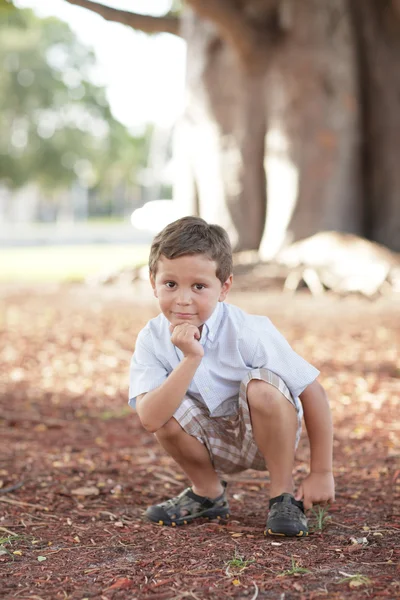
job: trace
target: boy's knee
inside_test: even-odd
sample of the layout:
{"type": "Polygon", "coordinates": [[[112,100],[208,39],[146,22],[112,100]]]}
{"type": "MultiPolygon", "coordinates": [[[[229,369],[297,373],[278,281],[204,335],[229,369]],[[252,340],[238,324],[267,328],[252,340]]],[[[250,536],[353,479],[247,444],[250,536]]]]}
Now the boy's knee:
{"type": "Polygon", "coordinates": [[[175,438],[181,434],[183,430],[177,420],[173,416],[160,428],[154,432],[158,439],[166,439],[170,440],[175,438]]]}
{"type": "Polygon", "coordinates": [[[272,414],[281,407],[283,401],[290,404],[281,392],[276,387],[261,380],[251,380],[247,387],[247,400],[251,410],[263,413],[264,414],[272,414]]]}

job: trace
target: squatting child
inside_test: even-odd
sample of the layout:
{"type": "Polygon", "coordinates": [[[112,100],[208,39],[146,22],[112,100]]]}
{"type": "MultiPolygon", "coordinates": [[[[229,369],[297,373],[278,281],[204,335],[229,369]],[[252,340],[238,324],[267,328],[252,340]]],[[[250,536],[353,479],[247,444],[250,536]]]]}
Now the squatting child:
{"type": "Polygon", "coordinates": [[[143,427],[154,434],[161,445],[186,474],[192,485],[177,496],[147,509],[146,517],[157,524],[173,526],[187,524],[200,517],[224,518],[230,515],[223,475],[250,469],[268,470],[270,478],[270,500],[265,532],[271,535],[304,536],[308,534],[307,520],[304,511],[316,503],[334,500],[334,481],[332,471],[332,427],[329,407],[324,390],[317,380],[319,371],[294,352],[288,343],[267,317],[251,315],[225,301],[232,284],[232,249],[225,229],[196,217],[185,217],[170,224],[154,238],[149,257],[150,281],[162,313],[150,321],[139,334],[132,359],[130,379],[130,405],[135,407],[143,427]],[[294,495],[292,472],[296,447],[299,439],[303,412],[311,449],[310,472],[294,495]]]}

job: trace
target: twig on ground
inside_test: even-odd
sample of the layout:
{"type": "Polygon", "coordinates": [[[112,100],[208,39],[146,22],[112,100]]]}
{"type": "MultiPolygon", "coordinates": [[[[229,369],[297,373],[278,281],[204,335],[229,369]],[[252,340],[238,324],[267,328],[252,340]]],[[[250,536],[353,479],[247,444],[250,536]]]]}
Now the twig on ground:
{"type": "Polygon", "coordinates": [[[41,509],[39,510],[49,511],[49,508],[41,505],[33,504],[26,502],[19,501],[13,500],[6,498],[0,498],[0,502],[6,503],[19,506],[28,506],[34,508],[41,509]]]}
{"type": "Polygon", "coordinates": [[[258,598],[259,589],[257,585],[253,580],[252,582],[255,588],[255,591],[253,595],[250,600],[256,600],[257,596],[258,598]]]}
{"type": "Polygon", "coordinates": [[[0,488],[0,493],[3,494],[9,493],[15,491],[19,489],[24,485],[25,481],[22,481],[18,483],[13,485],[6,488],[0,488]]]}

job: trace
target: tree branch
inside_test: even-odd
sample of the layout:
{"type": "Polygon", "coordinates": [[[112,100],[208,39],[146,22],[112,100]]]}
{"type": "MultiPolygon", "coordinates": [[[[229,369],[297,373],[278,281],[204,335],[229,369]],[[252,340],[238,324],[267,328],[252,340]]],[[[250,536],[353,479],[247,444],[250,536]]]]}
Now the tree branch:
{"type": "Polygon", "coordinates": [[[257,44],[258,38],[257,31],[248,20],[243,12],[237,8],[232,0],[186,0],[186,3],[202,18],[212,21],[217,27],[223,39],[235,48],[241,58],[244,62],[248,62],[254,55],[257,50],[257,44]]]}
{"type": "Polygon", "coordinates": [[[112,8],[99,3],[86,0],[65,0],[71,4],[85,8],[98,14],[106,20],[121,23],[146,33],[169,33],[180,36],[180,18],[172,16],[155,17],[112,8]]]}

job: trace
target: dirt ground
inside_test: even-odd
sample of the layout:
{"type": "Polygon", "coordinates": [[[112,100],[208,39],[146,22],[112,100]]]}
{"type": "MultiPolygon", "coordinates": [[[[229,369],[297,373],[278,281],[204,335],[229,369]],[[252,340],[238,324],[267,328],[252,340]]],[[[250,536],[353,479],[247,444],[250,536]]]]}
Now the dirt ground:
{"type": "MultiPolygon", "coordinates": [[[[0,287],[0,429],[1,451],[0,474],[0,550],[1,598],[22,600],[98,598],[104,600],[240,599],[400,598],[399,556],[400,552],[400,352],[400,304],[398,296],[373,302],[358,298],[339,299],[329,295],[315,300],[303,291],[292,297],[266,292],[233,293],[229,300],[252,312],[269,315],[297,352],[321,369],[321,380],[330,397],[335,427],[335,468],[337,499],[327,512],[310,513],[311,535],[303,539],[264,538],[268,489],[268,474],[251,471],[229,478],[231,516],[227,524],[205,521],[181,528],[158,527],[143,521],[143,510],[150,504],[179,493],[188,482],[158,446],[153,436],[142,429],[136,416],[127,406],[128,368],[137,333],[157,311],[152,299],[139,288],[34,287],[0,287]]],[[[303,434],[295,466],[295,479],[298,483],[307,471],[309,448],[303,434]]]]}

